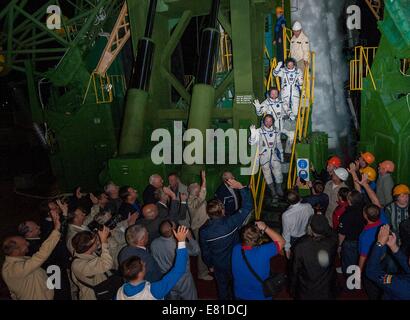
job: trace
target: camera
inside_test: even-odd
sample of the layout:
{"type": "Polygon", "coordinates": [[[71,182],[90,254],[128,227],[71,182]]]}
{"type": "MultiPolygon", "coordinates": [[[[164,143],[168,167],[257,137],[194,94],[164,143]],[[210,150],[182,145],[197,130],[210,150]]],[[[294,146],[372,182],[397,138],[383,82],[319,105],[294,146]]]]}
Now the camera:
{"type": "Polygon", "coordinates": [[[102,231],[104,226],[105,226],[111,230],[115,229],[118,224],[118,223],[122,221],[122,216],[119,214],[117,214],[104,223],[102,223],[100,222],[95,219],[90,223],[89,222],[88,227],[92,232],[102,231]]]}

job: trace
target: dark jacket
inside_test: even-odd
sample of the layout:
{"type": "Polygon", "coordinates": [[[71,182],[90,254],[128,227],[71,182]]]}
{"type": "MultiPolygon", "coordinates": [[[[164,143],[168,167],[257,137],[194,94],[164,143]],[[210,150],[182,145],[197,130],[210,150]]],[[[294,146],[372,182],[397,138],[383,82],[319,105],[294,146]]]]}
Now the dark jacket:
{"type": "Polygon", "coordinates": [[[200,229],[200,233],[199,237],[202,255],[203,260],[208,267],[215,267],[230,272],[231,268],[231,256],[234,245],[239,243],[239,236],[238,229],[242,226],[252,209],[252,202],[250,192],[248,188],[242,188],[240,192],[243,202],[242,206],[236,214],[231,216],[226,216],[218,218],[213,218],[207,221],[200,229]]]}
{"type": "MultiPolygon", "coordinates": [[[[235,201],[234,197],[227,187],[223,182],[217,189],[215,193],[215,198],[220,200],[224,205],[225,209],[225,216],[229,216],[233,214],[237,211],[235,207],[235,201]]],[[[241,195],[239,191],[235,189],[234,190],[238,203],[238,210],[241,206],[241,195]]]]}
{"type": "Polygon", "coordinates": [[[120,252],[118,256],[118,260],[119,264],[120,264],[127,259],[133,256],[139,257],[146,265],[146,271],[145,280],[152,282],[159,281],[163,275],[157,263],[150,253],[147,249],[139,248],[140,247],[125,246],[120,252]]]}
{"type": "Polygon", "coordinates": [[[361,233],[366,223],[362,213],[364,206],[358,205],[356,206],[348,206],[344,214],[341,216],[339,226],[338,232],[346,237],[344,241],[358,241],[361,233]]]}
{"type": "Polygon", "coordinates": [[[366,272],[367,277],[384,290],[384,298],[391,300],[410,300],[410,269],[406,255],[400,250],[393,255],[396,260],[404,271],[404,274],[387,274],[382,268],[381,260],[386,252],[386,246],[381,246],[374,245],[369,260],[367,261],[366,272]]]}
{"type": "Polygon", "coordinates": [[[129,214],[132,214],[136,212],[140,215],[139,218],[141,217],[141,210],[140,206],[138,202],[136,202],[132,205],[128,203],[124,202],[120,205],[118,212],[119,216],[120,214],[122,218],[122,220],[124,220],[128,219],[129,214]]]}
{"type": "Polygon", "coordinates": [[[160,236],[159,229],[160,224],[165,220],[169,219],[176,223],[180,220],[182,220],[186,217],[187,211],[187,204],[182,204],[177,200],[172,200],[169,209],[165,207],[159,203],[157,203],[158,211],[158,215],[156,219],[150,220],[144,218],[137,220],[136,224],[142,225],[147,229],[149,236],[149,240],[148,246],[155,239],[160,236]]]}
{"type": "Polygon", "coordinates": [[[337,235],[333,231],[329,236],[322,238],[315,238],[311,236],[306,236],[297,243],[294,248],[292,283],[292,291],[297,299],[321,300],[330,299],[335,299],[336,295],[335,289],[336,283],[335,259],[337,251],[337,235]]]}
{"type": "Polygon", "coordinates": [[[157,189],[157,188],[150,184],[144,189],[143,194],[143,199],[144,205],[150,204],[154,204],[158,201],[155,198],[154,194],[157,189]]]}

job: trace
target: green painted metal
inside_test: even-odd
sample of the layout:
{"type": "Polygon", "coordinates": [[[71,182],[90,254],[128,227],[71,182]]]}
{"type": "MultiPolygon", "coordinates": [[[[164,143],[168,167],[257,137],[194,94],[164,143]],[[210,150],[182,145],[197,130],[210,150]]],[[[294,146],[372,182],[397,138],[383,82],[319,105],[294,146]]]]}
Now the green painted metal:
{"type": "MultiPolygon", "coordinates": [[[[158,2],[152,39],[155,45],[151,80],[148,92],[129,89],[126,103],[124,94],[115,94],[112,103],[96,104],[96,95],[92,83],[83,104],[91,73],[95,67],[107,40],[97,35],[101,28],[105,31],[110,31],[122,2],[118,0],[88,1],[75,0],[67,1],[73,6],[75,14],[64,21],[66,33],[58,35],[54,31],[44,30],[44,21],[45,4],[29,15],[23,2],[15,0],[0,12],[0,18],[9,17],[12,11],[24,19],[7,31],[13,33],[11,51],[19,54],[10,62],[13,69],[23,71],[30,69],[27,74],[33,121],[47,123],[50,137],[50,161],[62,191],[71,191],[76,185],[82,185],[85,190],[93,190],[109,180],[113,180],[119,184],[129,184],[142,191],[152,173],[159,173],[164,177],[171,171],[179,171],[189,175],[186,181],[199,180],[199,169],[204,166],[154,165],[150,156],[153,145],[151,134],[156,128],[166,128],[173,132],[174,121],[182,120],[187,128],[196,128],[204,132],[207,128],[244,129],[258,122],[251,102],[253,98],[263,99],[264,90],[263,81],[265,76],[263,63],[264,41],[264,23],[266,15],[271,13],[274,7],[270,0],[222,0],[219,15],[219,21],[232,40],[233,56],[233,70],[220,76],[212,86],[196,84],[191,92],[170,72],[171,56],[192,18],[208,14],[211,6],[211,0],[162,0],[158,2]],[[42,78],[51,83],[50,98],[45,102],[44,111],[38,104],[37,83],[42,78]],[[179,108],[170,101],[172,86],[176,89],[187,107],[179,108]],[[106,12],[107,19],[94,27],[95,17],[102,6],[106,12]],[[39,61],[54,61],[55,66],[49,70],[40,69],[39,61]],[[235,93],[234,99],[229,101],[228,89],[235,93]],[[78,30],[70,34],[66,32],[73,26],[78,30]],[[222,96],[226,98],[222,105],[216,103],[222,96]]],[[[143,36],[149,0],[127,0],[133,50],[136,55],[138,40],[143,36]]],[[[240,176],[240,165],[208,165],[206,169],[210,195],[220,182],[220,175],[225,170],[231,170],[242,183],[249,183],[249,176],[240,176]]],[[[318,169],[325,160],[325,138],[320,136],[309,140],[309,153],[318,169]]],[[[120,54],[109,69],[107,74],[123,76],[122,59],[120,54]]],[[[120,87],[115,83],[115,92],[121,92],[120,87]]]]}
{"type": "Polygon", "coordinates": [[[142,90],[136,89],[129,89],[127,95],[126,103],[120,142],[119,153],[120,155],[135,154],[140,154],[143,143],[144,131],[143,125],[141,125],[141,119],[145,119],[148,97],[148,93],[142,90]]]}
{"type": "MultiPolygon", "coordinates": [[[[200,130],[205,140],[206,134],[207,129],[211,128],[212,111],[215,105],[215,89],[213,86],[202,84],[196,84],[193,89],[192,98],[189,115],[188,126],[189,129],[193,129],[192,128],[200,130]]],[[[188,181],[194,175],[198,173],[201,169],[205,169],[203,165],[185,165],[183,172],[184,176],[188,181]]],[[[203,159],[205,158],[206,152],[206,142],[207,141],[203,141],[203,159]]]]}
{"type": "Polygon", "coordinates": [[[361,97],[361,117],[360,150],[369,150],[375,154],[377,163],[387,159],[394,161],[397,169],[393,174],[396,182],[410,184],[410,169],[409,165],[410,155],[410,73],[408,68],[406,75],[401,72],[400,59],[410,58],[410,22],[408,18],[410,14],[410,7],[407,0],[389,1],[385,2],[384,20],[378,23],[382,35],[376,55],[371,66],[371,70],[376,83],[375,91],[368,76],[364,79],[361,97]]]}

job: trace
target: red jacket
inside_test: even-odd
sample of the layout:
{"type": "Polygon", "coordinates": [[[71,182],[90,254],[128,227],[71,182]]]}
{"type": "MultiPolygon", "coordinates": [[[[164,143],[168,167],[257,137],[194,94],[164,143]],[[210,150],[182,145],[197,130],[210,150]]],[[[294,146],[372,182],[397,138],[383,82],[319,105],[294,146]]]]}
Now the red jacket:
{"type": "Polygon", "coordinates": [[[345,212],[347,207],[348,207],[348,202],[346,201],[337,201],[338,205],[334,211],[333,214],[332,218],[333,224],[333,229],[336,230],[338,229],[340,218],[345,212]]]}

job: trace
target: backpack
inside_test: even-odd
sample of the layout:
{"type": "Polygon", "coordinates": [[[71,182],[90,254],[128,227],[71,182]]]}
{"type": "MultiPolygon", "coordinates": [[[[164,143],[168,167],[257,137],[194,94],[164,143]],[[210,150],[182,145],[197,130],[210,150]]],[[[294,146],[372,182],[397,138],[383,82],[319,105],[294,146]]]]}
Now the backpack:
{"type": "MultiPolygon", "coordinates": [[[[76,277],[74,273],[70,267],[70,275],[74,276],[76,280],[84,286],[93,290],[97,300],[113,300],[118,290],[124,283],[124,282],[118,271],[114,270],[110,270],[111,275],[107,272],[103,273],[106,275],[107,279],[93,286],[93,285],[88,284],[76,277]]],[[[72,261],[73,262],[76,258],[73,258],[72,261]]],[[[75,283],[74,281],[71,282],[75,283]]]]}

